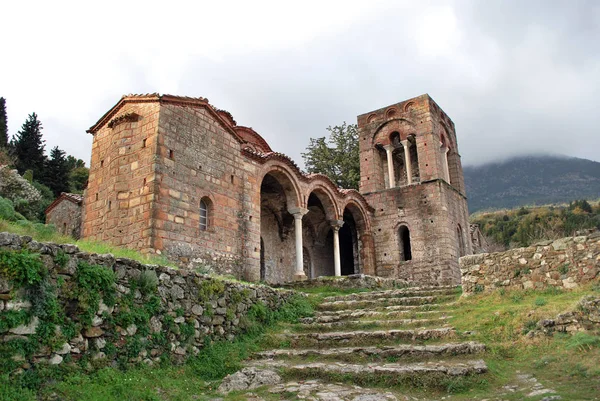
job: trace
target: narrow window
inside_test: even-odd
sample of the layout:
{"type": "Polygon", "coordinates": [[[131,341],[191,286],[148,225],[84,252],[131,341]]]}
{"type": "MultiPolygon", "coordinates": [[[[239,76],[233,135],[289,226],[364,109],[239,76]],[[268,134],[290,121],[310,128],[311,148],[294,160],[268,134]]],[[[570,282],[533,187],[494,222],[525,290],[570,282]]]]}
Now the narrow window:
{"type": "Polygon", "coordinates": [[[95,200],[98,201],[99,199],[99,195],[97,192],[95,195],[95,200]]]}
{"type": "Polygon", "coordinates": [[[408,227],[402,225],[399,229],[400,254],[400,261],[408,261],[412,260],[412,255],[410,239],[410,233],[408,227]]]}
{"type": "Polygon", "coordinates": [[[147,145],[147,139],[143,139],[142,144],[142,148],[145,148],[147,145]]]}
{"type": "Polygon", "coordinates": [[[104,165],[104,160],[101,160],[100,165],[100,167],[103,167],[104,165]]]}
{"type": "Polygon", "coordinates": [[[203,198],[200,202],[200,221],[199,225],[201,231],[206,231],[208,227],[208,205],[207,203],[203,198]]]}
{"type": "Polygon", "coordinates": [[[111,209],[112,203],[111,201],[108,201],[108,211],[112,210],[111,209]]]}
{"type": "Polygon", "coordinates": [[[234,175],[231,175],[230,180],[231,180],[231,184],[235,183],[234,182],[234,175]]]}
{"type": "Polygon", "coordinates": [[[174,152],[173,150],[169,150],[169,157],[170,159],[174,159],[174,152]]]}

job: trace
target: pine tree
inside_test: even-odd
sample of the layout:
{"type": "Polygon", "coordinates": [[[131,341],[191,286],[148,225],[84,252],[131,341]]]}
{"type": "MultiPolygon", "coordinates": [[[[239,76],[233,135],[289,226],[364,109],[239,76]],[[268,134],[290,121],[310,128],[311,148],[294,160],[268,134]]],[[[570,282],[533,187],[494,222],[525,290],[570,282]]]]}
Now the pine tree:
{"type": "Polygon", "coordinates": [[[61,193],[69,191],[69,167],[65,152],[61,150],[56,146],[51,150],[50,157],[45,163],[44,176],[42,183],[49,187],[57,198],[61,193]]]}
{"type": "Polygon", "coordinates": [[[27,170],[32,169],[35,180],[39,180],[44,177],[43,173],[45,157],[44,152],[45,146],[45,142],[42,138],[42,124],[38,119],[36,113],[32,113],[28,117],[21,129],[13,139],[11,143],[14,149],[14,154],[16,158],[16,167],[21,175],[27,170]]]}
{"type": "Polygon", "coordinates": [[[7,119],[6,106],[6,102],[4,97],[0,97],[0,148],[6,149],[9,143],[8,132],[7,119]]]}

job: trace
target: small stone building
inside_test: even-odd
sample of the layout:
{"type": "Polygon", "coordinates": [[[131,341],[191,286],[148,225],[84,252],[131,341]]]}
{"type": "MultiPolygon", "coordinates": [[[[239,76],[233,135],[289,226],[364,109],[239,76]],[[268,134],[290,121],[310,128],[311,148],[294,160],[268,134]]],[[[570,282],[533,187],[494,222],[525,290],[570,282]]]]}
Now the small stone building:
{"type": "Polygon", "coordinates": [[[76,239],[80,239],[82,205],[83,196],[78,194],[66,193],[62,193],[45,211],[47,224],[54,224],[60,234],[74,237],[76,239]]]}
{"type": "Polygon", "coordinates": [[[344,275],[358,273],[403,278],[425,284],[447,284],[460,282],[458,257],[472,252],[469,236],[467,204],[454,124],[427,94],[359,116],[361,178],[359,191],[338,188],[324,175],[303,173],[290,158],[272,150],[266,141],[251,128],[238,125],[230,113],[214,108],[207,99],[150,94],[125,96],[87,131],[94,136],[89,181],[83,205],[82,234],[84,238],[101,240],[151,253],[159,253],[183,262],[202,260],[207,254],[234,262],[244,279],[274,283],[325,275],[344,275]]]}

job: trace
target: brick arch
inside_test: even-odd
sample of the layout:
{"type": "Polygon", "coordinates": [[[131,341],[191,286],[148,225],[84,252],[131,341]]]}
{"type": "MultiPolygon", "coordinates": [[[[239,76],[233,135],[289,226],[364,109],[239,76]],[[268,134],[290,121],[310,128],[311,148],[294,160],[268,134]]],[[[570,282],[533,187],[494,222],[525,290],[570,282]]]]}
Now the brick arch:
{"type": "Polygon", "coordinates": [[[338,202],[336,195],[331,189],[327,183],[320,179],[316,179],[309,184],[304,192],[304,202],[303,207],[308,208],[308,200],[311,194],[314,194],[320,201],[324,207],[326,216],[328,220],[339,220],[340,218],[338,202]]]}
{"type": "Polygon", "coordinates": [[[361,202],[353,197],[347,196],[342,204],[341,209],[342,217],[346,208],[351,213],[361,233],[371,233],[371,222],[369,216],[368,211],[361,202]]]}
{"type": "Polygon", "coordinates": [[[371,145],[379,144],[384,145],[390,144],[390,137],[393,132],[398,132],[401,140],[406,140],[409,135],[416,134],[416,127],[414,123],[406,119],[399,118],[388,121],[379,126],[375,131],[372,137],[371,145]]]}
{"type": "Polygon", "coordinates": [[[300,184],[295,175],[287,165],[277,160],[266,162],[262,167],[259,182],[261,185],[266,175],[269,174],[275,178],[283,188],[286,197],[287,210],[302,206],[300,184]]]}

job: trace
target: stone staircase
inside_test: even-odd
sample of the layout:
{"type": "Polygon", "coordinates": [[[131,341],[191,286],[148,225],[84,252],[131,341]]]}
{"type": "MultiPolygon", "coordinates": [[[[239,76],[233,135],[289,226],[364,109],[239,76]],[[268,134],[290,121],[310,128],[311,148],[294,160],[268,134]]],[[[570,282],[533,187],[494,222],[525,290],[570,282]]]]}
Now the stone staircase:
{"type": "Polygon", "coordinates": [[[281,344],[280,348],[256,353],[247,364],[248,369],[275,371],[287,380],[286,384],[274,384],[268,389],[269,393],[295,393],[298,398],[317,400],[379,400],[422,399],[405,396],[406,391],[412,394],[414,389],[436,386],[442,387],[454,380],[486,373],[487,367],[480,355],[485,352],[485,345],[473,342],[460,342],[454,328],[448,325],[453,302],[461,295],[457,287],[424,287],[363,293],[325,298],[314,317],[303,319],[298,325],[291,325],[274,339],[281,344]]]}

